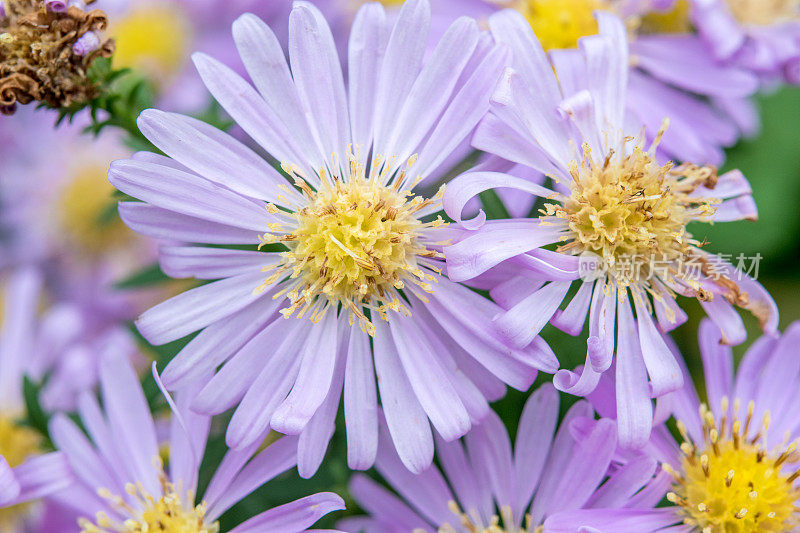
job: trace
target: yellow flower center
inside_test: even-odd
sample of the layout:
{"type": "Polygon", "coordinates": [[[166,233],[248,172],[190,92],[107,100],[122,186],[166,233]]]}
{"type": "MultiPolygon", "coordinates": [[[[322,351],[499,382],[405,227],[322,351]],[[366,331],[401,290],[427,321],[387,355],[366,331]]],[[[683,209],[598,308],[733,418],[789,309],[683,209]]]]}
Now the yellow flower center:
{"type": "MultiPolygon", "coordinates": [[[[526,515],[525,525],[519,528],[513,525],[514,521],[511,508],[506,506],[501,508],[501,512],[502,518],[496,515],[491,518],[489,525],[484,523],[479,513],[475,510],[468,512],[463,512],[459,506],[455,501],[450,501],[449,504],[450,509],[457,518],[458,529],[448,523],[443,525],[438,528],[438,533],[457,533],[460,531],[465,530],[470,533],[542,533],[544,527],[540,526],[534,529],[531,524],[531,519],[530,515],[526,515]]],[[[419,529],[412,533],[421,533],[425,530],[419,529]]]]}
{"type": "Polygon", "coordinates": [[[106,167],[98,164],[80,168],[76,174],[62,190],[56,207],[59,223],[67,240],[85,252],[92,255],[115,246],[120,246],[128,242],[130,234],[116,215],[116,207],[113,197],[114,188],[106,179],[106,167]]]}
{"type": "Polygon", "coordinates": [[[665,265],[686,258],[691,245],[699,245],[686,230],[686,225],[693,220],[714,214],[713,200],[689,196],[693,191],[702,185],[713,187],[717,180],[716,169],[685,164],[675,167],[670,163],[659,165],[653,157],[660,135],[649,151],[645,151],[642,144],[633,147],[631,154],[619,159],[612,150],[600,163],[593,159],[588,145],[584,145],[582,161],[572,161],[570,168],[572,176],[571,194],[562,205],[547,204],[543,213],[566,222],[571,234],[568,243],[559,247],[559,251],[575,254],[590,253],[597,257],[620,287],[650,278],[652,261],[665,265]],[[637,269],[626,268],[634,263],[637,269]]]}
{"type": "Polygon", "coordinates": [[[731,12],[736,19],[743,24],[764,25],[769,25],[794,19],[797,20],[800,15],[800,0],[726,0],[731,12]]]}
{"type": "Polygon", "coordinates": [[[160,479],[162,491],[161,496],[154,496],[148,493],[141,484],[127,484],[125,489],[131,500],[136,501],[136,508],[121,497],[113,494],[107,489],[98,489],[98,495],[104,499],[122,516],[127,517],[122,521],[114,519],[104,512],[97,512],[95,523],[85,518],[78,519],[82,533],[219,533],[219,523],[206,524],[205,520],[206,506],[204,502],[193,507],[194,493],[190,491],[184,492],[185,500],[181,496],[181,490],[166,479],[160,459],[155,459],[156,465],[161,470],[160,479]]]}
{"type": "Polygon", "coordinates": [[[641,17],[637,30],[642,34],[675,33],[689,33],[692,29],[692,25],[690,17],[690,6],[688,0],[678,0],[670,10],[664,11],[653,11],[648,13],[641,17]]]}
{"type": "MultiPolygon", "coordinates": [[[[30,457],[42,452],[42,436],[34,430],[19,424],[11,417],[0,414],[0,453],[12,468],[18,466],[30,457]]],[[[22,529],[22,524],[28,513],[31,504],[21,504],[0,509],[0,531],[18,531],[22,529]]]]}
{"type": "MultiPolygon", "coordinates": [[[[273,205],[268,206],[269,212],[292,220],[287,224],[271,224],[273,232],[261,236],[262,245],[280,242],[289,249],[282,254],[281,262],[258,290],[262,290],[285,275],[293,281],[278,296],[286,294],[292,304],[281,312],[287,317],[297,312],[298,318],[309,312],[312,321],[318,321],[331,306],[350,310],[351,324],[356,316],[365,331],[372,334],[375,328],[364,312],[365,308],[385,319],[388,309],[409,314],[399,293],[409,281],[429,292],[433,291],[429,283],[436,277],[420,266],[419,259],[439,257],[439,253],[428,248],[420,237],[426,228],[443,226],[444,222],[439,218],[431,222],[422,222],[417,217],[417,212],[437,202],[441,196],[442,190],[432,199],[425,199],[401,188],[408,168],[402,170],[389,186],[383,171],[373,171],[366,179],[363,165],[352,160],[346,180],[339,177],[327,178],[324,171],[320,171],[322,185],[315,191],[286,163],[282,167],[291,176],[304,195],[305,205],[288,214],[273,205]]],[[[385,168],[380,160],[375,160],[371,168],[385,168]]]]}
{"type": "Polygon", "coordinates": [[[597,34],[598,26],[593,14],[595,10],[609,9],[608,1],[604,0],[515,0],[511,5],[525,16],[533,29],[544,50],[572,48],[576,47],[578,39],[582,37],[597,34]]]}
{"type": "Polygon", "coordinates": [[[116,48],[114,55],[114,65],[119,68],[131,68],[143,71],[155,80],[175,74],[186,60],[191,30],[185,15],[180,9],[170,3],[160,2],[152,4],[145,4],[134,8],[129,14],[115,21],[110,31],[115,38],[116,48]]]}
{"type": "MultiPolygon", "coordinates": [[[[678,423],[685,441],[681,446],[683,456],[680,471],[665,466],[675,479],[672,492],[668,493],[667,498],[680,507],[686,523],[705,533],[720,532],[728,533],[781,532],[797,531],[800,526],[800,516],[794,502],[800,497],[800,491],[795,482],[800,473],[785,473],[785,465],[797,462],[800,458],[797,452],[797,442],[782,445],[783,451],[770,452],[765,448],[764,439],[769,423],[769,413],[765,414],[760,431],[753,437],[747,438],[755,405],[750,402],[744,424],[736,417],[729,429],[725,417],[718,423],[705,405],[701,407],[704,438],[702,444],[691,442],[683,425],[678,423]]],[[[723,413],[728,411],[728,399],[723,399],[723,413]]],[[[739,411],[737,401],[733,413],[739,411]]]]}

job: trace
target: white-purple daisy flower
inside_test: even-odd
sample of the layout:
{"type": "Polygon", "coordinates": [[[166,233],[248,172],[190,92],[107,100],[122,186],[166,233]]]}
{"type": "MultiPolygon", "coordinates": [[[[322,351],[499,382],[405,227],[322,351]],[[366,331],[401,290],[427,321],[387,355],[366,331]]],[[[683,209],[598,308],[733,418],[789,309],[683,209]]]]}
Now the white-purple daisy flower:
{"type": "Polygon", "coordinates": [[[601,374],[616,362],[620,439],[625,447],[645,444],[651,428],[651,399],[681,387],[680,368],[660,335],[683,323],[687,317],[676,302],[676,295],[697,298],[713,320],[721,326],[726,343],[739,344],[747,334],[734,305],[753,311],[765,331],[775,332],[778,312],[772,299],[758,283],[728,263],[702,250],[685,228],[690,221],[719,222],[757,217],[748,182],[737,170],[718,176],[714,167],[657,163],[655,144],[647,150],[644,138],[624,122],[628,57],[624,27],[619,19],[607,13],[597,13],[601,34],[581,40],[582,56],[555,55],[549,62],[526,21],[514,11],[505,11],[491,17],[494,33],[516,50],[530,51],[517,70],[509,69],[493,98],[492,109],[477,130],[472,142],[476,147],[538,170],[554,180],[553,189],[510,175],[491,172],[470,172],[455,179],[445,192],[444,205],[449,215],[459,221],[465,202],[484,189],[504,187],[540,197],[546,202],[540,218],[486,221],[483,213],[463,225],[481,230],[445,248],[448,272],[452,280],[470,280],[494,268],[492,298],[508,310],[493,320],[496,334],[510,346],[522,348],[532,341],[548,321],[570,334],[579,335],[589,317],[587,362],[580,374],[561,369],[554,378],[559,390],[582,395],[592,392],[601,374]],[[558,310],[576,279],[580,277],[579,288],[565,309],[558,310]]]}
{"type": "Polygon", "coordinates": [[[708,42],[711,49],[719,60],[750,70],[766,81],[782,80],[795,84],[800,84],[800,3],[796,0],[692,0],[692,20],[700,35],[708,42]]]}
{"type": "Polygon", "coordinates": [[[350,489],[357,502],[370,516],[341,520],[337,526],[346,531],[385,532],[506,532],[521,533],[538,531],[548,516],[561,512],[571,513],[579,509],[612,508],[651,506],[657,502],[649,488],[657,465],[655,459],[642,455],[620,459],[614,421],[606,419],[595,420],[593,408],[585,401],[579,401],[568,410],[558,429],[559,393],[547,383],[533,393],[527,402],[521,416],[513,449],[506,429],[499,417],[492,413],[460,441],[437,443],[437,455],[441,469],[435,466],[418,475],[413,475],[403,468],[392,448],[382,446],[376,462],[376,469],[395,491],[396,495],[364,475],[358,474],[351,480],[350,489]]]}
{"type": "Polygon", "coordinates": [[[246,14],[233,25],[234,38],[257,90],[220,63],[200,53],[194,59],[209,90],[232,117],[285,170],[285,176],[232,137],[192,118],[149,110],[138,119],[142,132],[170,158],[144,152],[111,165],[109,180],[122,191],[146,203],[122,202],[119,213],[131,228],[151,236],[205,245],[165,246],[160,257],[163,270],[171,276],[218,280],[170,299],[143,314],[136,324],[150,343],[162,344],[202,330],[164,370],[164,383],[176,390],[195,377],[222,366],[192,404],[199,413],[216,414],[236,406],[227,434],[227,443],[236,450],[260,441],[269,429],[300,436],[299,469],[304,477],[314,473],[323,459],[343,389],[350,467],[364,469],[375,460],[378,432],[375,376],[392,438],[407,467],[418,472],[431,464],[434,443],[429,421],[446,440],[456,439],[490,411],[487,402],[504,394],[503,382],[524,390],[533,382],[538,368],[555,371],[555,357],[541,339],[520,350],[509,349],[493,337],[488,323],[500,308],[442,275],[441,245],[453,235],[436,216],[439,195],[425,200],[411,190],[427,179],[468,136],[485,112],[508,55],[467,17],[456,21],[423,66],[430,14],[427,0],[406,2],[392,29],[380,5],[364,5],[355,21],[349,47],[349,88],[345,84],[332,36],[318,9],[306,2],[296,2],[290,18],[290,71],[274,33],[256,17],[246,14]],[[250,245],[250,249],[228,249],[212,245],[250,245]]]}
{"type": "MultiPolygon", "coordinates": [[[[296,465],[297,437],[284,437],[263,448],[257,443],[239,451],[228,450],[203,493],[197,495],[198,473],[208,439],[211,417],[194,413],[187,407],[196,388],[188,387],[177,395],[174,402],[168,397],[173,410],[168,442],[168,469],[164,469],[156,436],[156,426],[136,374],[126,358],[109,356],[102,361],[100,381],[103,408],[91,393],[82,394],[78,410],[85,432],[65,414],[56,414],[50,422],[50,435],[58,452],[51,456],[65,459],[69,466],[67,475],[59,474],[70,483],[67,488],[50,494],[49,498],[76,513],[80,530],[84,533],[147,531],[182,531],[196,533],[215,533],[219,530],[218,519],[226,510],[266,482],[296,465]]],[[[333,493],[319,493],[263,512],[233,528],[232,533],[274,531],[303,532],[326,514],[344,508],[344,501],[333,493]]],[[[47,479],[60,473],[43,468],[28,475],[47,479]]]]}
{"type": "MultiPolygon", "coordinates": [[[[572,531],[581,524],[601,529],[607,525],[627,524],[637,532],[660,531],[698,532],[705,531],[796,531],[800,525],[800,513],[797,506],[800,499],[800,455],[797,450],[800,440],[800,417],[797,413],[797,390],[800,385],[800,366],[796,348],[800,338],[800,324],[794,322],[781,337],[763,336],[749,348],[736,369],[731,348],[723,343],[720,329],[706,318],[701,324],[698,336],[705,379],[706,402],[701,402],[686,370],[687,386],[660,399],[660,419],[673,414],[680,434],[678,440],[662,423],[653,433],[650,441],[642,451],[664,465],[654,485],[674,505],[653,509],[589,511],[553,516],[546,525],[556,531],[572,531]]],[[[613,417],[613,399],[606,394],[606,401],[600,395],[592,400],[600,412],[613,417]]]]}

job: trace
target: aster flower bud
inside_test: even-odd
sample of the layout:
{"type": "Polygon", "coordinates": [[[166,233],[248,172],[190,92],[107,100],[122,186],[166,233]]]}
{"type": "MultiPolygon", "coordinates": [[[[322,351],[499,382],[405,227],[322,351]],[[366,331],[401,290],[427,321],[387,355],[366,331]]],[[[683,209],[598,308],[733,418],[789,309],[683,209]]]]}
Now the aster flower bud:
{"type": "Polygon", "coordinates": [[[13,114],[17,103],[23,104],[38,101],[52,108],[61,108],[88,102],[97,95],[98,87],[87,75],[88,69],[97,57],[110,57],[114,49],[114,41],[100,37],[108,24],[106,13],[99,10],[84,11],[79,3],[54,0],[7,0],[3,7],[3,16],[0,20],[0,113],[13,114]]]}

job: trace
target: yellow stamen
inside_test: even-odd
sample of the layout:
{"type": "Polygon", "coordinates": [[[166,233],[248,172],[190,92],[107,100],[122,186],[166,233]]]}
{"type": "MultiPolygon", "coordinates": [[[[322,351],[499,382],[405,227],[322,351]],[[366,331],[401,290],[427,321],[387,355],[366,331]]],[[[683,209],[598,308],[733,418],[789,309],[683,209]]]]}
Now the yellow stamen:
{"type": "Polygon", "coordinates": [[[744,24],[763,25],[769,25],[793,20],[796,21],[800,19],[800,0],[726,0],[729,8],[733,16],[740,22],[744,24]]]}
{"type": "MultiPolygon", "coordinates": [[[[418,212],[440,201],[441,193],[430,200],[415,196],[406,187],[406,175],[415,158],[392,177],[380,156],[374,160],[368,177],[364,166],[352,155],[347,176],[327,176],[327,171],[318,170],[321,181],[317,191],[313,189],[292,164],[283,163],[282,167],[292,178],[303,195],[302,205],[292,212],[279,215],[293,222],[274,227],[273,232],[285,227],[284,234],[268,233],[261,237],[262,245],[281,243],[288,248],[278,266],[267,269],[269,274],[258,291],[285,277],[290,280],[279,296],[285,295],[292,303],[281,312],[287,317],[308,315],[314,321],[320,320],[330,306],[342,308],[358,319],[363,330],[373,335],[374,327],[365,309],[384,317],[388,310],[410,314],[399,292],[411,282],[427,292],[433,291],[428,283],[437,280],[430,268],[420,269],[420,260],[436,258],[440,255],[421,240],[425,229],[445,225],[441,218],[430,222],[421,222],[417,217],[418,212]]],[[[275,206],[268,206],[267,211],[272,214],[277,213],[275,206]]]]}
{"type": "MultiPolygon", "coordinates": [[[[438,533],[456,533],[459,531],[466,531],[469,533],[542,533],[542,525],[534,529],[531,523],[531,516],[526,514],[524,526],[518,527],[515,526],[511,508],[506,505],[500,509],[500,516],[494,515],[488,524],[484,524],[479,513],[474,509],[468,512],[463,512],[459,506],[455,501],[450,501],[449,506],[452,513],[457,517],[458,521],[456,525],[460,526],[458,529],[449,523],[446,523],[438,528],[438,533]]],[[[414,533],[419,533],[423,530],[415,530],[414,533]]]]}
{"type": "MultiPolygon", "coordinates": [[[[689,439],[681,447],[684,454],[679,471],[665,465],[665,469],[676,479],[672,491],[668,495],[668,500],[680,507],[686,523],[702,531],[739,533],[762,532],[791,532],[800,527],[800,515],[794,504],[800,495],[800,489],[794,484],[798,474],[781,467],[787,463],[796,463],[800,457],[796,449],[797,443],[783,444],[780,450],[768,451],[765,447],[764,437],[769,423],[769,414],[764,415],[761,430],[750,439],[738,418],[738,403],[734,403],[733,421],[729,426],[725,420],[718,421],[704,404],[701,408],[704,438],[702,443],[694,443],[689,439]]],[[[745,428],[750,428],[754,409],[751,402],[746,413],[745,428]]],[[[729,406],[723,401],[723,410],[729,406]]]]}
{"type": "Polygon", "coordinates": [[[606,0],[513,0],[508,4],[522,13],[530,23],[537,37],[545,50],[575,48],[579,38],[598,33],[598,27],[593,14],[597,10],[607,10],[611,7],[606,0]]]}
{"type": "MultiPolygon", "coordinates": [[[[18,466],[31,456],[42,452],[42,437],[38,432],[18,423],[11,417],[0,414],[0,454],[12,468],[18,466]]],[[[0,509],[0,531],[21,531],[24,522],[29,513],[30,504],[22,504],[0,509]]]]}
{"type": "Polygon", "coordinates": [[[127,484],[125,489],[128,496],[113,495],[108,489],[98,489],[98,495],[109,502],[110,506],[124,518],[122,522],[113,519],[103,512],[97,513],[94,522],[82,517],[78,523],[82,533],[218,533],[220,525],[216,522],[209,524],[205,523],[206,504],[204,502],[193,507],[195,496],[192,491],[183,491],[168,480],[163,471],[161,460],[156,457],[155,462],[160,471],[161,495],[150,495],[141,484],[127,484]]]}

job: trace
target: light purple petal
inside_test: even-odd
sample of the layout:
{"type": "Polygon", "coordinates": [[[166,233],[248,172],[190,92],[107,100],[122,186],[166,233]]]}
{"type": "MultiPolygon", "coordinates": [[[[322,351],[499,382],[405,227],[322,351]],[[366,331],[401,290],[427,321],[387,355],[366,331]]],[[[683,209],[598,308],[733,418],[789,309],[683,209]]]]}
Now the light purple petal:
{"type": "Polygon", "coordinates": [[[267,531],[292,533],[304,531],[318,521],[322,517],[331,512],[345,509],[345,504],[341,497],[332,493],[318,493],[266,511],[248,520],[232,529],[230,533],[258,533],[267,531]]]}
{"type": "Polygon", "coordinates": [[[617,421],[620,445],[628,449],[639,448],[647,442],[652,424],[652,409],[645,365],[643,360],[635,323],[632,314],[629,300],[626,294],[617,307],[619,316],[616,364],[616,389],[617,421]]]}
{"type": "Polygon", "coordinates": [[[378,444],[378,420],[376,384],[369,336],[360,330],[356,324],[351,329],[347,357],[344,388],[344,413],[347,437],[348,467],[355,470],[363,470],[372,466],[376,457],[378,444]]]}

